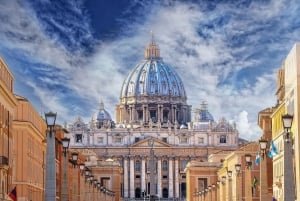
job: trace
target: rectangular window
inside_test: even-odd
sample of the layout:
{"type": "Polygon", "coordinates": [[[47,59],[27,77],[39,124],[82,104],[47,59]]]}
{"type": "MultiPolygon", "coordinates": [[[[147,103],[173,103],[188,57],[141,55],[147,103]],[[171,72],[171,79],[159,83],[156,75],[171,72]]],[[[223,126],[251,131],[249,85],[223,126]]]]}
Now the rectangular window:
{"type": "Polygon", "coordinates": [[[162,139],[163,142],[167,143],[167,139],[168,138],[164,137],[162,139]]]}
{"type": "Polygon", "coordinates": [[[188,144],[188,138],[186,137],[181,137],[180,139],[180,143],[183,144],[188,144]]]}
{"type": "Polygon", "coordinates": [[[204,144],[204,138],[202,137],[198,137],[198,144],[204,144]]]}
{"type": "Polygon", "coordinates": [[[135,143],[139,141],[141,139],[139,137],[135,137],[135,143]]]}
{"type": "Polygon", "coordinates": [[[198,178],[198,191],[202,191],[206,189],[207,187],[207,178],[198,178]]]}
{"type": "Polygon", "coordinates": [[[97,143],[99,144],[103,144],[104,140],[103,137],[97,137],[97,143]]]}
{"type": "Polygon", "coordinates": [[[123,137],[117,136],[113,138],[113,142],[116,143],[122,143],[122,138],[123,137]]]}
{"type": "Polygon", "coordinates": [[[82,143],[82,134],[77,134],[76,133],[75,138],[76,143],[82,143]]]}

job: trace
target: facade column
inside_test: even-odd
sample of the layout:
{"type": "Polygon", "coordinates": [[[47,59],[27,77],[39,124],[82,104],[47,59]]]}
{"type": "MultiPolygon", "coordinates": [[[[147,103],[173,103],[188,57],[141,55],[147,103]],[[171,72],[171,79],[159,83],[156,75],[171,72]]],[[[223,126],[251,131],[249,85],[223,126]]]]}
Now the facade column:
{"type": "Polygon", "coordinates": [[[129,113],[130,118],[129,119],[129,123],[133,122],[132,121],[132,106],[130,106],[129,113]]]}
{"type": "Polygon", "coordinates": [[[124,187],[124,197],[127,198],[128,198],[128,180],[129,182],[128,173],[128,159],[126,158],[124,158],[123,168],[124,170],[124,176],[123,180],[124,179],[123,183],[124,187]]]}
{"type": "Polygon", "coordinates": [[[169,198],[173,198],[174,197],[173,186],[173,158],[169,158],[169,198]]]}
{"type": "Polygon", "coordinates": [[[162,185],[161,181],[162,177],[161,170],[161,158],[158,158],[157,165],[157,190],[158,188],[157,192],[158,191],[157,193],[159,198],[161,197],[162,193],[162,188],[161,183],[162,185]]]}
{"type": "Polygon", "coordinates": [[[171,108],[171,123],[172,123],[176,122],[174,120],[174,105],[172,105],[171,108]]]}
{"type": "Polygon", "coordinates": [[[245,201],[252,201],[252,189],[251,174],[251,170],[250,168],[246,168],[245,173],[245,201]]]}
{"type": "Polygon", "coordinates": [[[134,104],[132,107],[132,121],[133,121],[137,120],[136,115],[136,109],[134,104]]]}
{"type": "Polygon", "coordinates": [[[141,169],[142,174],[141,177],[141,190],[142,192],[146,192],[146,176],[145,178],[146,173],[145,158],[145,157],[142,158],[141,169]]]}
{"type": "Polygon", "coordinates": [[[175,160],[175,197],[178,198],[179,198],[179,161],[177,157],[175,160]]]}
{"type": "Polygon", "coordinates": [[[134,198],[135,196],[134,181],[134,157],[130,157],[130,198],[134,198]]]}

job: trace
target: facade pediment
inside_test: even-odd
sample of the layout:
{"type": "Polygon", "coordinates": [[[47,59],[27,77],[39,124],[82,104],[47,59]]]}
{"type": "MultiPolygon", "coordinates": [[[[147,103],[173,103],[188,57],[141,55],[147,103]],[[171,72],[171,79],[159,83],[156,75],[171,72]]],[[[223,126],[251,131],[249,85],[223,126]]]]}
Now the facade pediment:
{"type": "Polygon", "coordinates": [[[141,140],[131,145],[131,147],[152,147],[149,144],[149,140],[152,140],[153,142],[153,147],[171,147],[173,146],[169,144],[160,140],[153,138],[147,138],[142,140],[141,140]]]}

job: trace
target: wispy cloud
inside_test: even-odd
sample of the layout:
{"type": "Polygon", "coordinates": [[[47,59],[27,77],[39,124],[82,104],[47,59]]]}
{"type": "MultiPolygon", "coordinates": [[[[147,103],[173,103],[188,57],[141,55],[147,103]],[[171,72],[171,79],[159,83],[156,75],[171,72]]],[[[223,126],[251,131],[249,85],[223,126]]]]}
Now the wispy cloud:
{"type": "MultiPolygon", "coordinates": [[[[156,40],[160,46],[164,61],[174,67],[184,82],[188,97],[188,101],[194,108],[199,106],[201,100],[206,100],[209,104],[210,111],[217,120],[224,116],[228,119],[236,121],[241,136],[245,138],[257,139],[260,134],[257,124],[257,113],[264,108],[273,106],[275,102],[275,73],[288,51],[297,40],[300,32],[298,14],[300,10],[296,0],[248,1],[228,1],[221,3],[201,1],[197,3],[182,1],[166,1],[162,2],[134,1],[125,13],[127,17],[138,6],[137,16],[132,16],[128,19],[119,19],[122,32],[115,39],[102,41],[93,37],[94,30],[90,23],[89,13],[82,2],[59,4],[52,5],[46,1],[25,3],[20,1],[0,1],[0,18],[3,19],[0,28],[0,38],[3,42],[0,46],[0,54],[9,55],[11,67],[18,76],[16,81],[24,83],[24,87],[30,88],[32,93],[22,95],[33,100],[34,104],[39,106],[39,100],[47,108],[58,112],[63,120],[71,121],[78,115],[88,120],[98,108],[98,103],[103,100],[107,109],[114,115],[114,105],[118,104],[121,86],[127,74],[143,57],[143,51],[150,38],[150,30],[154,31],[156,40]]],[[[19,87],[17,93],[21,93],[23,88],[19,87]]]]}

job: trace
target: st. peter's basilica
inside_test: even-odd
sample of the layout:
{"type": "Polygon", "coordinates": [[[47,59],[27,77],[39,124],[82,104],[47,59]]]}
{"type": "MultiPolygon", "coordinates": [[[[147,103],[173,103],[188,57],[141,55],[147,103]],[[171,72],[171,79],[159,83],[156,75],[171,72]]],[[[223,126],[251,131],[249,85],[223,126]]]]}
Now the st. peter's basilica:
{"type": "MultiPolygon", "coordinates": [[[[119,162],[122,168],[122,181],[120,185],[121,196],[126,200],[133,198],[139,198],[149,194],[154,194],[160,198],[182,200],[186,197],[186,176],[184,172],[187,163],[192,160],[207,161],[208,155],[224,150],[233,150],[238,147],[239,137],[235,124],[230,124],[225,118],[215,121],[208,109],[208,104],[202,100],[200,108],[192,110],[192,106],[187,104],[187,96],[182,80],[171,66],[165,64],[160,54],[160,48],[152,38],[145,51],[145,58],[135,66],[125,79],[121,87],[119,104],[115,108],[115,120],[112,120],[111,116],[106,110],[103,102],[100,103],[98,110],[89,123],[84,121],[79,117],[68,127],[70,142],[70,147],[88,155],[88,164],[98,164],[90,161],[100,161],[111,159],[119,162]]],[[[107,179],[111,175],[106,175],[107,179]]]]}

